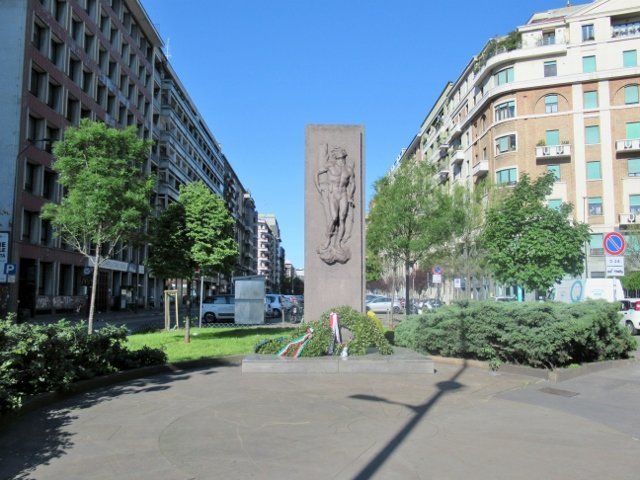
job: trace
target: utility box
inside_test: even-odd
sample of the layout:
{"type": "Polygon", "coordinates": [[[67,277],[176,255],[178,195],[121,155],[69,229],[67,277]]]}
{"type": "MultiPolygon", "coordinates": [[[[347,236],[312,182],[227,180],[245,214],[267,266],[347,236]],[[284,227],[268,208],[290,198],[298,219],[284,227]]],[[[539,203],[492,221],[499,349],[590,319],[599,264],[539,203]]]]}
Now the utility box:
{"type": "Polygon", "coordinates": [[[247,276],[243,277],[233,277],[235,288],[235,323],[252,325],[265,323],[265,280],[264,276],[247,276]]]}

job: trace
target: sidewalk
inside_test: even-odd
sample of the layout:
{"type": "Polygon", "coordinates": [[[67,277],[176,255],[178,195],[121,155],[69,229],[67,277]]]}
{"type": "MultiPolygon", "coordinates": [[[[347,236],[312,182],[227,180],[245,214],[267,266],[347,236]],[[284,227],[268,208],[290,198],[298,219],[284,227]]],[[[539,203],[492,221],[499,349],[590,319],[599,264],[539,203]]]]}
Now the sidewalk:
{"type": "Polygon", "coordinates": [[[392,374],[308,375],[242,374],[240,366],[221,366],[158,375],[96,390],[30,413],[0,431],[0,478],[75,479],[153,479],[174,480],[201,479],[428,479],[526,480],[531,479],[638,479],[639,418],[624,422],[634,414],[634,399],[640,398],[640,364],[590,374],[558,385],[518,375],[494,373],[466,366],[437,365],[435,374],[392,374]]]}

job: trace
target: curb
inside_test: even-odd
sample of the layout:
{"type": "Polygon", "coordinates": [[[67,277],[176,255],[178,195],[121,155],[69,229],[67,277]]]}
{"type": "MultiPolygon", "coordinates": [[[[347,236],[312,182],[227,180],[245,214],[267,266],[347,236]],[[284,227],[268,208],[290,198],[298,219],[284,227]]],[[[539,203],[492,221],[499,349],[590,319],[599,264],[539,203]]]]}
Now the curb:
{"type": "Polygon", "coordinates": [[[145,367],[130,370],[126,370],[73,383],[64,391],[44,393],[28,398],[20,408],[5,415],[0,415],[0,429],[18,418],[45,406],[70,398],[77,395],[101,388],[141,378],[163,374],[178,374],[190,370],[212,367],[241,366],[244,356],[236,355],[224,357],[200,359],[145,367]]]}
{"type": "MultiPolygon", "coordinates": [[[[630,359],[609,360],[584,364],[574,368],[561,368],[553,370],[513,364],[504,364],[499,367],[498,372],[503,373],[529,376],[555,383],[559,383],[571,379],[609,369],[629,366],[640,362],[640,358],[628,358],[630,359]]],[[[488,370],[492,370],[489,366],[489,362],[477,360],[448,357],[435,356],[431,355],[430,357],[436,364],[453,365],[461,366],[463,365],[488,370]]]]}

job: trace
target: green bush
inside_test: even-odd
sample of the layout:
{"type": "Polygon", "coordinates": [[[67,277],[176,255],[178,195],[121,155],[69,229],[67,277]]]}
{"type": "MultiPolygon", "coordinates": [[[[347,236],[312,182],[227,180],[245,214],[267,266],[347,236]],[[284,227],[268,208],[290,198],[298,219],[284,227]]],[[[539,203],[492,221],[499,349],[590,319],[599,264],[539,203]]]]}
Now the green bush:
{"type": "MultiPolygon", "coordinates": [[[[291,341],[304,335],[308,328],[313,328],[313,335],[301,354],[302,357],[315,357],[327,355],[328,348],[332,337],[332,332],[329,326],[329,316],[331,312],[336,312],[339,317],[339,324],[352,332],[353,338],[348,343],[348,349],[349,355],[365,355],[369,347],[377,347],[379,352],[386,355],[392,353],[392,347],[386,339],[383,332],[377,327],[375,321],[366,315],[355,311],[351,307],[343,306],[324,312],[320,320],[303,324],[289,337],[282,337],[258,343],[255,348],[255,353],[268,354],[276,354],[291,341]]],[[[341,348],[337,347],[333,350],[335,355],[341,353],[341,348]]]]}
{"type": "Polygon", "coordinates": [[[63,320],[53,324],[40,325],[24,323],[20,324],[14,323],[14,316],[0,321],[0,413],[20,407],[25,397],[41,393],[64,390],[73,382],[126,369],[165,363],[167,358],[161,350],[146,349],[130,352],[124,345],[128,331],[125,327],[106,326],[89,335],[85,323],[73,324],[63,320]]]}
{"type": "Polygon", "coordinates": [[[554,303],[516,303],[460,301],[449,306],[418,316],[410,317],[399,324],[395,331],[395,344],[422,352],[451,357],[486,360],[494,366],[504,362],[547,368],[563,367],[571,364],[623,358],[636,348],[636,340],[621,326],[617,304],[600,301],[591,301],[575,304],[554,303]]]}

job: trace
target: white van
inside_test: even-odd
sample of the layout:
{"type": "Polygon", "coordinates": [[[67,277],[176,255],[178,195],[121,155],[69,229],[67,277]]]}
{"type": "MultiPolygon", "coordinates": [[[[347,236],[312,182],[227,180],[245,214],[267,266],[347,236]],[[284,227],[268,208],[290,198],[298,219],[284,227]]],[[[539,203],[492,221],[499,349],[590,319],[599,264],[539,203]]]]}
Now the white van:
{"type": "Polygon", "coordinates": [[[590,279],[580,279],[564,280],[555,285],[554,289],[551,295],[551,299],[557,301],[567,303],[576,303],[590,299],[602,299],[610,302],[619,301],[624,299],[624,292],[621,283],[619,279],[590,279]]]}

